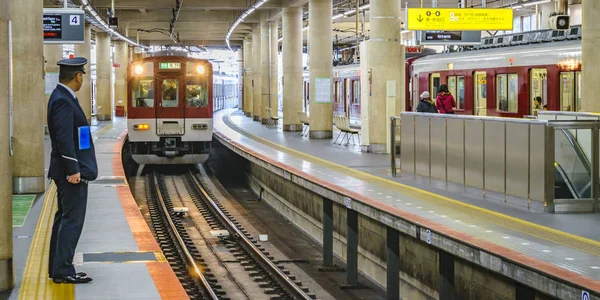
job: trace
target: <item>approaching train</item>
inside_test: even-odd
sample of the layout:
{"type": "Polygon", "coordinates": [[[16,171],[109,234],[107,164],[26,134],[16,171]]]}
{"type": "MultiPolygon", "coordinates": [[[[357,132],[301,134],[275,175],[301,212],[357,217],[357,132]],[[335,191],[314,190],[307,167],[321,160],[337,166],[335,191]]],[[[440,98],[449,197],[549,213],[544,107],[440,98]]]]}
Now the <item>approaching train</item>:
{"type": "MultiPolygon", "coordinates": [[[[581,38],[581,27],[573,27],[567,31],[559,31],[545,30],[485,38],[480,50],[476,50],[411,57],[407,55],[406,64],[406,86],[405,109],[409,111],[415,109],[421,92],[428,91],[434,98],[441,84],[446,84],[457,101],[457,114],[510,117],[522,117],[535,114],[537,110],[545,107],[549,110],[566,111],[578,111],[580,107],[581,91],[581,38]],[[541,104],[536,106],[535,100],[538,96],[542,99],[541,104]]],[[[334,69],[334,114],[344,115],[356,122],[360,122],[360,65],[343,66],[334,69]]],[[[306,107],[309,88],[306,73],[304,87],[304,98],[306,107]]]]}
{"type": "Polygon", "coordinates": [[[232,78],[222,75],[217,76],[218,80],[213,83],[213,66],[208,60],[190,58],[184,53],[180,55],[169,53],[169,56],[157,54],[137,62],[132,62],[128,67],[128,133],[129,145],[134,161],[139,164],[193,164],[202,163],[208,158],[213,129],[213,111],[224,107],[228,97],[236,97],[236,90],[232,78]],[[219,90],[219,96],[214,98],[214,90],[219,90]]]}

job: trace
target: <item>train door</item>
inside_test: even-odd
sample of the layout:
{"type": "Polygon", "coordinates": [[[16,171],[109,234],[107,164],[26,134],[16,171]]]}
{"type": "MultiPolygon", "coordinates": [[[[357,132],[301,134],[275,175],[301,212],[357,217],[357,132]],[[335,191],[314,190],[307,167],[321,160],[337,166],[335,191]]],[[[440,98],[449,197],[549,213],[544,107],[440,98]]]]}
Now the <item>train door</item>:
{"type": "Polygon", "coordinates": [[[581,74],[580,70],[575,72],[560,72],[560,102],[562,111],[581,111],[581,74]]]}
{"type": "Polygon", "coordinates": [[[431,97],[434,98],[437,96],[438,92],[438,90],[441,84],[440,81],[440,74],[438,73],[432,73],[430,76],[430,89],[429,87],[431,97]]]}
{"type": "Polygon", "coordinates": [[[543,109],[544,106],[547,105],[547,70],[544,68],[535,68],[530,70],[530,112],[535,115],[538,110],[543,109]],[[538,96],[542,99],[540,107],[536,107],[535,100],[538,96]]]}
{"type": "Polygon", "coordinates": [[[157,75],[158,94],[161,96],[157,105],[156,118],[157,125],[156,126],[158,135],[183,135],[185,132],[185,106],[183,102],[184,95],[183,92],[182,83],[185,77],[178,75],[157,75]]]}
{"type": "Polygon", "coordinates": [[[487,110],[487,76],[486,72],[479,71],[475,72],[473,77],[475,82],[474,83],[474,103],[475,107],[474,114],[481,116],[486,116],[487,110]]]}
{"type": "Polygon", "coordinates": [[[348,78],[344,78],[345,96],[345,100],[344,98],[346,109],[346,116],[349,120],[350,116],[350,110],[352,106],[352,96],[353,92],[351,84],[352,82],[353,81],[348,78]]]}

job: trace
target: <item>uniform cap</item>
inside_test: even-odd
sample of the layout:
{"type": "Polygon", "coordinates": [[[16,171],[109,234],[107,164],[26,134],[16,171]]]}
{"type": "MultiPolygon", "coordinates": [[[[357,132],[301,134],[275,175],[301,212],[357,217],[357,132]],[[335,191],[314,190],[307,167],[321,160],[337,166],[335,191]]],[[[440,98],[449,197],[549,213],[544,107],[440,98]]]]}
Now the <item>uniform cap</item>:
{"type": "Polygon", "coordinates": [[[428,91],[424,91],[420,96],[421,99],[426,99],[430,98],[430,95],[428,91]]]}
{"type": "Polygon", "coordinates": [[[72,71],[80,71],[85,74],[85,70],[84,67],[87,63],[87,59],[83,57],[75,57],[73,58],[60,60],[57,63],[61,70],[72,71]]]}

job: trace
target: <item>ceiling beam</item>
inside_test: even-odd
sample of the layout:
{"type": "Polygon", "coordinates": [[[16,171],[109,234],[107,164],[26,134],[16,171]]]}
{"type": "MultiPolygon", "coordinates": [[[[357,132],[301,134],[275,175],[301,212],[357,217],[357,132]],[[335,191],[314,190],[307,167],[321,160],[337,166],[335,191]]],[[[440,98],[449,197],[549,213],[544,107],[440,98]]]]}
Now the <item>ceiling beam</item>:
{"type": "MultiPolygon", "coordinates": [[[[182,11],[189,10],[246,10],[249,6],[250,2],[246,0],[187,0],[183,2],[182,11]]],[[[147,10],[162,9],[170,9],[174,7],[174,1],[165,1],[131,0],[125,1],[115,1],[115,9],[125,9],[138,10],[142,7],[147,10]]],[[[283,0],[269,0],[258,9],[264,9],[281,8],[283,0]]],[[[106,8],[111,7],[111,0],[95,0],[92,4],[96,7],[106,8]]]]}

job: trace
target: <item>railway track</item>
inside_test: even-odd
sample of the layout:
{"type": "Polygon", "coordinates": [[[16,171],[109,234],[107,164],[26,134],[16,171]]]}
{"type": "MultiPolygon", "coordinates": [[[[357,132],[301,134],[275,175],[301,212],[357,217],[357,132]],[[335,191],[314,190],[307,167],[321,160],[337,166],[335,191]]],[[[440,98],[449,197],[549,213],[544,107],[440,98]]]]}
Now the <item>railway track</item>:
{"type": "Polygon", "coordinates": [[[167,176],[156,173],[146,175],[146,192],[152,223],[157,240],[186,290],[192,299],[265,299],[315,299],[316,297],[282,266],[275,262],[268,252],[233,218],[204,184],[204,179],[192,171],[178,176],[167,176]],[[215,249],[222,246],[226,248],[231,259],[224,260],[222,253],[215,249]],[[216,245],[213,236],[207,236],[207,232],[223,232],[216,245]],[[177,206],[187,206],[189,214],[185,215],[173,209],[177,206]]]}

